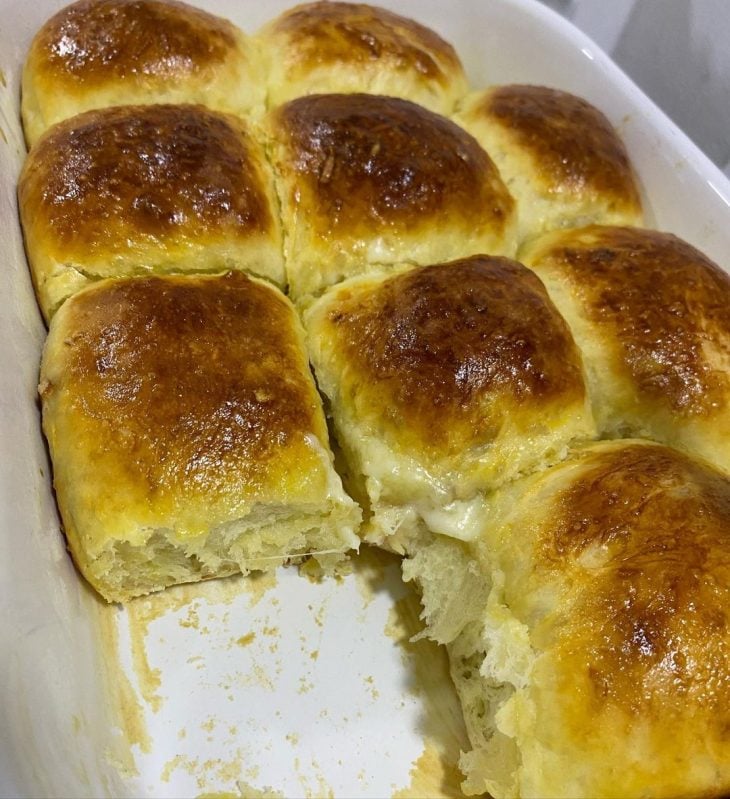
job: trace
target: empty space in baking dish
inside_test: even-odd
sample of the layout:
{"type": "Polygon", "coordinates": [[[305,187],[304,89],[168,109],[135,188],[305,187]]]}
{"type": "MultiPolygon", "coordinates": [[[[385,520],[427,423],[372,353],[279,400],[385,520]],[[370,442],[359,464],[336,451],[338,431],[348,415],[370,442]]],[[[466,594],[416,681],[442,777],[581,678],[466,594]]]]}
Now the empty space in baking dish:
{"type": "MultiPolygon", "coordinates": [[[[102,606],[78,577],[64,548],[50,485],[50,470],[40,429],[36,390],[39,355],[45,332],[34,299],[17,222],[15,186],[24,151],[18,116],[19,72],[32,34],[62,3],[57,0],[0,0],[0,203],[2,248],[0,338],[0,616],[2,692],[0,698],[0,795],[111,796],[181,796],[226,791],[236,795],[268,786],[285,795],[437,795],[451,789],[457,776],[447,770],[462,735],[450,687],[439,689],[436,677],[445,681],[444,663],[426,643],[406,644],[418,605],[399,583],[395,561],[365,555],[345,579],[317,584],[286,568],[274,578],[235,579],[176,590],[122,609],[102,606]],[[431,671],[418,665],[437,663],[431,671]]],[[[455,45],[475,86],[511,82],[541,83],[576,92],[603,109],[624,138],[642,185],[652,224],[687,239],[726,269],[730,262],[730,186],[724,177],[589,40],[552,12],[530,0],[463,0],[446,4],[438,0],[385,1],[380,4],[431,26],[455,45]]],[[[291,4],[285,2],[255,3],[251,0],[211,0],[195,3],[252,31],[291,4]]]]}

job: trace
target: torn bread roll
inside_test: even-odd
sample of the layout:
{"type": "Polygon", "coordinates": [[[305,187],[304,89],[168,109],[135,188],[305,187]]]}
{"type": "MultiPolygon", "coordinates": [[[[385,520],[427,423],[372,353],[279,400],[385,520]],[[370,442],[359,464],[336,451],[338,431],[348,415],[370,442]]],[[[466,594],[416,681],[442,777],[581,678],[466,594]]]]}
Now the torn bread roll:
{"type": "Polygon", "coordinates": [[[43,356],[40,387],[44,428],[54,465],[54,484],[68,544],[80,570],[95,589],[109,601],[122,601],[175,584],[276,566],[291,558],[312,552],[325,566],[344,557],[344,552],[358,545],[359,508],[345,495],[333,465],[321,402],[309,369],[301,326],[290,301],[273,286],[237,272],[219,276],[170,276],[101,281],[68,300],[53,319],[43,356]]]}
{"type": "Polygon", "coordinates": [[[707,463],[643,440],[594,443],[559,465],[509,485],[490,498],[488,520],[472,548],[442,537],[404,564],[404,575],[422,587],[428,634],[449,646],[452,672],[462,703],[473,750],[462,756],[461,765],[467,777],[463,787],[469,795],[488,793],[494,797],[653,798],[724,796],[730,791],[730,640],[730,480],[707,463]]]}
{"type": "Polygon", "coordinates": [[[580,356],[569,330],[538,279],[522,265],[504,258],[477,256],[457,261],[354,278],[328,290],[304,315],[310,355],[320,389],[326,398],[347,469],[346,485],[366,510],[365,539],[401,552],[413,550],[423,535],[435,532],[469,540],[481,530],[484,491],[561,458],[570,442],[593,437],[595,431],[587,399],[580,356]]]}

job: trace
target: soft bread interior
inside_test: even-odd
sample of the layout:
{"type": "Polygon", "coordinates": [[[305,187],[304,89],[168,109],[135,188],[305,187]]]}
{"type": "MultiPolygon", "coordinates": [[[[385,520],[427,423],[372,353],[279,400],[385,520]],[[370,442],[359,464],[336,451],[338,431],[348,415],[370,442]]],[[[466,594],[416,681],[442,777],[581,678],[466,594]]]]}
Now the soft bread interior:
{"type": "Polygon", "coordinates": [[[253,570],[270,570],[296,557],[311,554],[326,572],[346,557],[344,549],[359,546],[353,529],[355,520],[344,511],[347,506],[328,508],[261,507],[242,518],[213,527],[207,534],[187,540],[168,527],[148,530],[143,544],[133,544],[127,541],[111,540],[88,566],[88,575],[109,601],[126,601],[132,597],[163,589],[168,585],[201,580],[241,572],[245,574],[253,570]]]}
{"type": "Polygon", "coordinates": [[[525,698],[517,696],[526,684],[534,656],[526,627],[513,616],[502,592],[503,576],[498,571],[491,575],[474,559],[465,544],[437,536],[431,543],[403,562],[403,579],[416,582],[422,591],[423,619],[426,624],[423,635],[447,646],[451,665],[451,674],[460,698],[472,751],[462,754],[460,766],[466,778],[461,789],[468,795],[491,794],[495,799],[518,796],[517,774],[520,764],[520,725],[523,718],[529,719],[529,713],[519,712],[525,698]]]}

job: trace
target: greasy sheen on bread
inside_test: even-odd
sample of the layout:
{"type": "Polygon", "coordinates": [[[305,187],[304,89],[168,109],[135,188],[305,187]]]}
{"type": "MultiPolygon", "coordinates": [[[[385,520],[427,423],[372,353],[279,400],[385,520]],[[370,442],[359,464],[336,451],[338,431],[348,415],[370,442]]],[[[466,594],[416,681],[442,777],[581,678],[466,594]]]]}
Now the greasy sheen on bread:
{"type": "Polygon", "coordinates": [[[425,530],[469,540],[480,530],[483,507],[482,492],[562,457],[569,442],[594,436],[580,356],[569,330],[534,273],[506,258],[476,256],[448,263],[353,278],[327,291],[304,315],[310,354],[318,384],[328,403],[336,436],[347,466],[346,485],[366,509],[365,539],[400,551],[409,550],[425,530]]]}
{"type": "Polygon", "coordinates": [[[358,92],[399,97],[413,101],[442,114],[450,113],[467,88],[464,70],[454,48],[429,28],[385,9],[365,4],[326,1],[302,4],[288,10],[267,24],[257,36],[266,65],[269,107],[273,107],[296,97],[309,94],[358,92]]]}
{"type": "Polygon", "coordinates": [[[123,602],[169,586],[302,561],[330,574],[362,540],[404,555],[403,576],[421,587],[425,636],[446,646],[472,745],[461,759],[465,793],[508,799],[671,799],[730,795],[730,277],[698,251],[671,235],[628,226],[643,224],[640,187],[619,134],[599,110],[573,94],[543,86],[508,84],[470,93],[455,49],[424,25],[375,6],[322,0],[291,8],[250,37],[225,20],[174,0],[78,0],[48,21],[32,42],[22,77],[22,119],[30,152],[20,177],[17,199],[38,303],[50,327],[42,359],[39,390],[60,515],[71,555],[91,586],[109,602],[123,602]],[[331,452],[325,409],[336,441],[331,452]]]}
{"type": "Polygon", "coordinates": [[[111,106],[153,103],[200,103],[218,110],[242,114],[262,111],[265,98],[265,80],[255,47],[241,31],[228,21],[181,2],[154,0],[79,0],[56,13],[36,34],[26,60],[22,78],[22,114],[26,140],[31,146],[46,129],[60,121],[87,110],[111,106]]]}
{"type": "Polygon", "coordinates": [[[396,263],[428,264],[482,252],[500,255],[515,254],[514,203],[491,160],[474,138],[448,119],[403,99],[362,94],[325,94],[298,98],[272,111],[267,120],[268,144],[277,179],[285,238],[285,255],[289,290],[295,299],[318,293],[342,279],[396,263]]]}
{"type": "Polygon", "coordinates": [[[453,675],[474,750],[462,756],[466,793],[508,797],[635,797],[660,798],[726,796],[730,790],[730,636],[730,479],[707,463],[647,441],[627,440],[594,444],[555,467],[512,484],[491,498],[488,524],[468,554],[460,543],[441,538],[404,565],[405,576],[421,584],[429,633],[449,646],[453,675]],[[444,578],[452,571],[462,581],[450,583],[444,578]]]}
{"type": "Polygon", "coordinates": [[[109,601],[124,601],[173,584],[274,567],[291,558],[312,552],[325,566],[356,545],[360,511],[344,492],[333,466],[323,411],[308,365],[301,325],[290,301],[270,284],[234,271],[222,276],[160,276],[100,281],[68,300],[54,317],[44,351],[40,383],[44,428],[54,465],[54,485],[68,543],[78,567],[92,586],[109,601]]]}
{"type": "Polygon", "coordinates": [[[247,270],[283,286],[285,278],[281,249],[281,232],[271,172],[262,150],[242,119],[197,105],[147,105],[109,108],[88,112],[59,124],[36,144],[26,160],[19,181],[19,205],[29,263],[41,307],[47,321],[67,297],[96,279],[153,273],[247,270]]]}
{"type": "Polygon", "coordinates": [[[583,355],[594,412],[601,434],[611,437],[639,436],[663,442],[703,457],[730,473],[730,276],[695,248],[671,234],[629,227],[592,226],[550,234],[536,240],[521,250],[521,258],[544,282],[552,299],[569,324],[583,355]]]}
{"type": "Polygon", "coordinates": [[[475,136],[494,161],[517,204],[521,241],[552,229],[583,226],[590,224],[642,225],[643,219],[639,188],[626,148],[616,131],[603,113],[585,100],[572,94],[549,87],[517,84],[497,86],[475,93],[466,98],[455,119],[475,136]]]}

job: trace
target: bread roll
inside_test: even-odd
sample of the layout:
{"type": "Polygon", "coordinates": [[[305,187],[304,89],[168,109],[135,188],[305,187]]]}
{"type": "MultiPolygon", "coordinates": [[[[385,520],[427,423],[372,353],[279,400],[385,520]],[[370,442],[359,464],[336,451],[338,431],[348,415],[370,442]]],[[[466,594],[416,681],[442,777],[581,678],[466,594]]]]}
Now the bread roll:
{"type": "Polygon", "coordinates": [[[301,326],[290,302],[276,288],[238,272],[220,276],[170,276],[100,281],[69,299],[54,317],[44,351],[40,386],[44,427],[54,466],[54,485],[69,546],[78,567],[93,587],[109,601],[122,601],[179,583],[276,566],[289,558],[313,551],[325,564],[359,542],[353,532],[359,522],[359,510],[344,493],[333,465],[321,403],[308,367],[301,326]]]}
{"type": "Polygon", "coordinates": [[[201,103],[215,109],[241,114],[261,112],[265,98],[265,76],[253,43],[230,22],[180,2],[152,0],[79,0],[60,11],[43,26],[34,38],[25,64],[22,81],[22,115],[27,143],[31,146],[48,127],[84,111],[109,106],[151,103],[201,103]]]}
{"type": "Polygon", "coordinates": [[[513,202],[488,156],[471,136],[449,120],[406,100],[360,94],[333,94],[308,96],[290,102],[272,112],[267,124],[269,147],[278,181],[283,226],[286,231],[285,252],[290,292],[298,300],[342,279],[399,262],[425,264],[476,253],[513,254],[515,247],[513,202]]]}
{"type": "Polygon", "coordinates": [[[594,429],[587,402],[580,357],[568,329],[537,278],[520,264],[503,258],[476,256],[463,260],[416,269],[354,278],[326,292],[304,315],[310,354],[320,388],[329,402],[335,430],[347,464],[347,484],[366,509],[365,537],[370,541],[404,552],[417,545],[425,530],[470,540],[480,528],[481,492],[563,456],[568,441],[593,436],[594,429]]]}
{"type": "Polygon", "coordinates": [[[37,143],[24,164],[19,185],[19,204],[29,262],[41,307],[47,320],[67,297],[96,279],[159,272],[211,272],[232,269],[249,271],[284,285],[280,224],[271,174],[262,150],[241,119],[208,110],[202,106],[151,105],[94,110],[58,125],[37,143]]]}
{"type": "Polygon", "coordinates": [[[524,85],[495,86],[467,97],[456,120],[475,136],[494,161],[517,204],[521,240],[554,229],[587,225],[591,223],[641,225],[643,221],[640,197],[636,179],[625,147],[607,118],[587,101],[566,92],[540,86],[524,85]]]}
{"type": "Polygon", "coordinates": [[[431,30],[416,22],[381,8],[363,4],[336,2],[316,2],[300,5],[288,10],[264,27],[258,37],[267,65],[269,106],[274,106],[299,96],[308,94],[361,92],[399,97],[414,101],[439,113],[448,114],[453,110],[456,100],[468,90],[463,68],[454,48],[431,30]]]}
{"type": "Polygon", "coordinates": [[[704,457],[728,472],[730,467],[730,276],[696,249],[672,235],[643,229],[595,226],[546,235],[523,250],[520,257],[542,278],[554,302],[569,323],[584,357],[594,411],[601,434],[613,437],[632,435],[658,440],[704,457]]]}
{"type": "Polygon", "coordinates": [[[669,448],[641,441],[597,443],[560,465],[513,484],[491,499],[489,520],[469,561],[463,546],[442,538],[405,565],[405,577],[418,580],[423,588],[426,616],[448,647],[474,750],[461,758],[469,795],[488,791],[493,797],[658,798],[727,796],[730,789],[730,638],[730,480],[712,467],[669,448]],[[449,586],[445,576],[456,569],[462,580],[449,586]]]}

